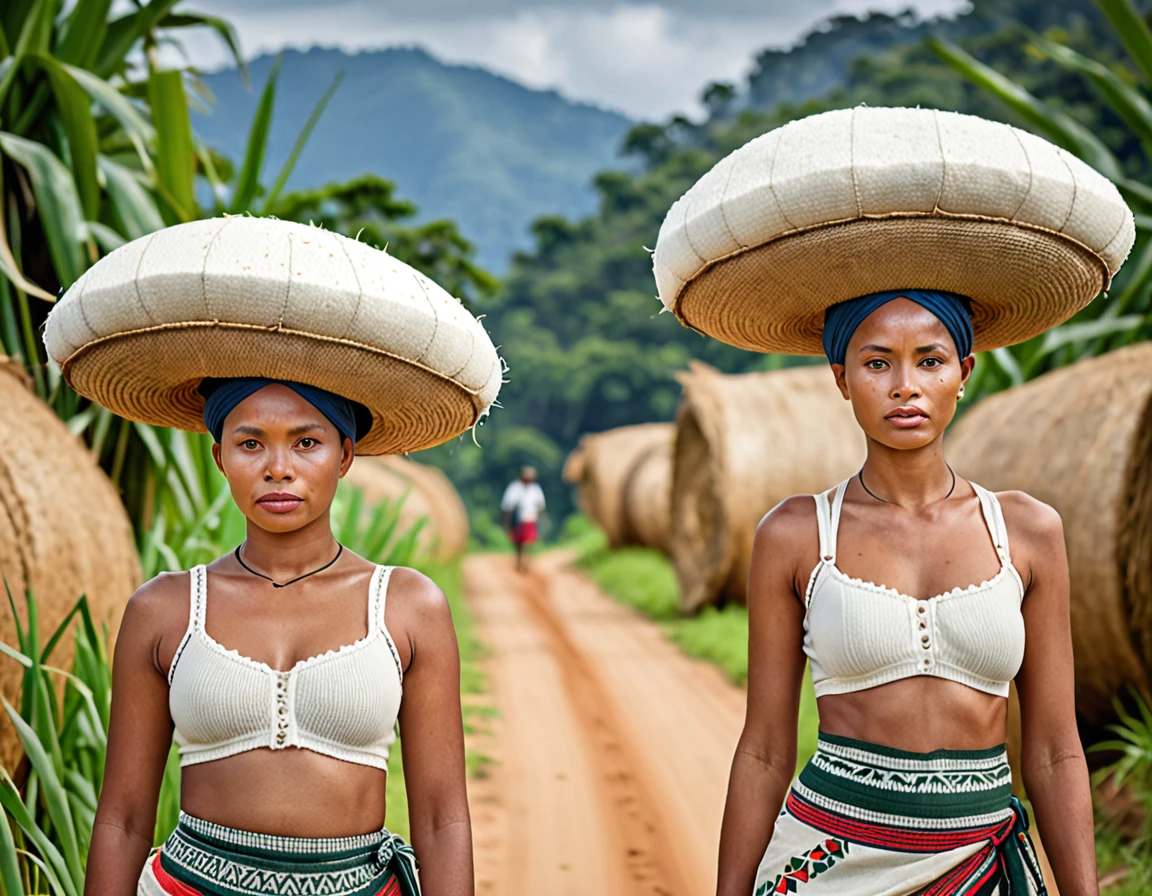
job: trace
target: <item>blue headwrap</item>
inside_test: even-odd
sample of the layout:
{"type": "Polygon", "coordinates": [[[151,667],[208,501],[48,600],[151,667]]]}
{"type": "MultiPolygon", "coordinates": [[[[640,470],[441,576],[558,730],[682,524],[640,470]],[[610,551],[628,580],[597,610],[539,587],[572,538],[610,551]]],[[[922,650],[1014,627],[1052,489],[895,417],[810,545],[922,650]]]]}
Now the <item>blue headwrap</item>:
{"type": "Polygon", "coordinates": [[[279,384],[293,390],[316,408],[337,430],[341,438],[350,437],[354,443],[367,434],[372,425],[372,415],[363,405],[322,389],[305,384],[265,378],[245,378],[223,379],[205,378],[198,387],[205,400],[203,415],[206,426],[216,442],[221,442],[224,422],[229,413],[246,398],[268,385],[279,384]]]}
{"type": "Polygon", "coordinates": [[[897,298],[904,297],[931,311],[944,325],[953,338],[961,360],[971,354],[974,336],[968,299],[955,293],[918,290],[897,290],[870,294],[833,305],[825,310],[825,323],[822,336],[824,349],[830,363],[843,365],[848,344],[857,327],[876,309],[897,298]]]}

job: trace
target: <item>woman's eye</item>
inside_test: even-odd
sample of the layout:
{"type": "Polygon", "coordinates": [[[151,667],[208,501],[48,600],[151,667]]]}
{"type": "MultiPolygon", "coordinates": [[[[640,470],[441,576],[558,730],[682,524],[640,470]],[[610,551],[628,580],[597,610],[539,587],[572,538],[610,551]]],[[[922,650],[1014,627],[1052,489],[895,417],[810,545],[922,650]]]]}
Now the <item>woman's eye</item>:
{"type": "Polygon", "coordinates": [[[874,370],[879,370],[884,368],[885,362],[880,359],[873,359],[867,363],[868,368],[874,370]]]}
{"type": "Polygon", "coordinates": [[[934,367],[942,365],[942,360],[935,358],[926,358],[922,363],[934,368],[934,367]]]}
{"type": "Polygon", "coordinates": [[[243,441],[242,446],[246,449],[254,449],[258,447],[258,442],[253,439],[243,441]]]}
{"type": "Polygon", "coordinates": [[[311,447],[316,444],[316,440],[310,437],[306,437],[301,439],[299,443],[301,447],[306,449],[311,447]]]}

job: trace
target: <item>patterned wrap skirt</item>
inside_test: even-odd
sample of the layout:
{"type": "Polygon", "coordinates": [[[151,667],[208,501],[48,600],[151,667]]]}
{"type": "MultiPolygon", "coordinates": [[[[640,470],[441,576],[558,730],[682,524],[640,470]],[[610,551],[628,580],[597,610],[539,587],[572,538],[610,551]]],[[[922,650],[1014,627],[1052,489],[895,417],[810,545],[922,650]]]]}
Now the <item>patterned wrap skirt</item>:
{"type": "Polygon", "coordinates": [[[1026,809],[1011,793],[1011,774],[1004,747],[975,751],[939,750],[927,753],[908,752],[821,733],[817,752],[794,781],[756,875],[754,895],[844,896],[1043,896],[1047,893],[1029,834],[1026,809]]]}
{"type": "Polygon", "coordinates": [[[177,827],[164,844],[149,857],[138,883],[137,896],[280,896],[284,894],[325,894],[329,896],[415,896],[419,893],[414,852],[401,838],[386,831],[351,837],[315,839],[277,836],[248,832],[214,824],[181,812],[177,827]]]}

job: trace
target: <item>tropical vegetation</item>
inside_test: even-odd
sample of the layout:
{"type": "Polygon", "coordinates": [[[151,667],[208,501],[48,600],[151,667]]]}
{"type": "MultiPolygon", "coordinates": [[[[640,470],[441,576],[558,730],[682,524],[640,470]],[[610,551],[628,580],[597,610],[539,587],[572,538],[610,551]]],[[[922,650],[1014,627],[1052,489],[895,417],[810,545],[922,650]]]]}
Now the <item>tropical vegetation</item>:
{"type": "Polygon", "coordinates": [[[664,123],[638,125],[626,136],[621,150],[633,168],[601,172],[593,183],[601,201],[597,213],[581,219],[541,218],[534,224],[535,249],[517,255],[489,315],[490,329],[499,336],[511,373],[500,399],[504,407],[482,435],[482,457],[440,455],[476,513],[494,505],[501,487],[524,461],[535,463],[558,520],[574,509],[558,470],[581,434],[640,422],[672,419],[680,392],[672,375],[696,357],[730,374],[801,362],[805,359],[757,355],[724,346],[681,327],[656,301],[649,253],[670,204],[719,159],[758,135],[798,117],[855,104],[929,106],[977,114],[1034,130],[1077,154],[1117,181],[1136,209],[1141,230],[1136,249],[1108,294],[1065,325],[1028,343],[981,357],[969,394],[987,394],[1074,360],[1149,336],[1151,303],[1147,204],[1152,173],[1146,153],[1149,110],[1140,36],[1149,30],[1128,0],[1070,0],[1057,4],[1034,0],[981,0],[956,19],[918,22],[907,16],[840,17],[826,24],[790,53],[765,52],[744,84],[707,86],[703,118],[674,117],[664,123]],[[804,85],[834,85],[819,94],[804,85]]]}

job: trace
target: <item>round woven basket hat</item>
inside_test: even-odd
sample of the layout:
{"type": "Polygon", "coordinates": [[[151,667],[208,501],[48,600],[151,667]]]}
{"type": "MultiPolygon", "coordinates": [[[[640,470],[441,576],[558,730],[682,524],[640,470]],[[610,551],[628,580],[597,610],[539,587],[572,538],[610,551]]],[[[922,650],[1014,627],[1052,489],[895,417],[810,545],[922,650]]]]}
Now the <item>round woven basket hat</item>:
{"type": "Polygon", "coordinates": [[[686,325],[735,346],[765,352],[820,355],[825,308],[873,292],[906,289],[949,291],[971,298],[976,352],[1024,341],[1069,318],[1105,289],[1133,246],[1134,218],[1112,183],[1077,158],[1033,134],[976,117],[927,109],[857,107],[806,117],[758,137],[721,160],[672,206],[662,225],[653,259],[660,300],[686,325]]]}
{"type": "Polygon", "coordinates": [[[355,445],[359,455],[393,454],[425,448],[446,441],[474,426],[494,402],[502,379],[503,365],[485,329],[458,300],[413,268],[377,249],[314,226],[254,217],[226,217],[176,225],[128,243],[94,264],[63,296],[47,317],[44,342],[72,388],[126,418],[203,433],[203,399],[196,388],[204,378],[264,377],[310,384],[358,402],[370,409],[374,425],[355,445]]]}

